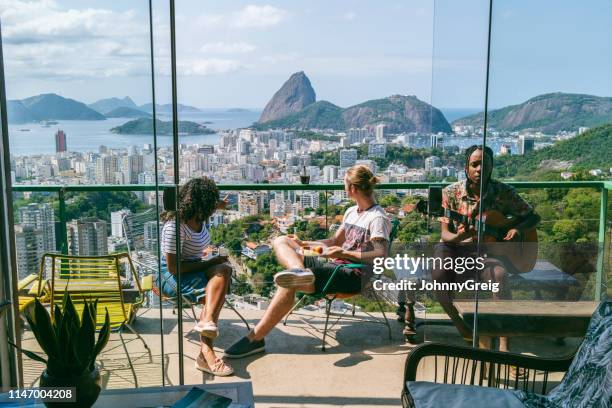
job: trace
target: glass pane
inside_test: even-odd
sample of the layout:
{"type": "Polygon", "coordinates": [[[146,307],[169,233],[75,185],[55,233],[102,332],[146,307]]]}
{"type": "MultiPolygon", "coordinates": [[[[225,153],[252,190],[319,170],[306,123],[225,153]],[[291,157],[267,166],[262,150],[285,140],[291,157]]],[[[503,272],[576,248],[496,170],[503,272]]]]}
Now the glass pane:
{"type": "MultiPolygon", "coordinates": [[[[252,325],[261,319],[276,290],[272,280],[280,265],[269,252],[276,237],[290,233],[307,240],[328,238],[336,231],[347,208],[355,204],[346,195],[342,181],[349,166],[364,164],[386,183],[426,182],[425,159],[430,155],[431,132],[450,131],[449,123],[440,115],[432,123],[431,88],[433,1],[407,5],[360,2],[347,7],[317,1],[270,5],[259,1],[245,6],[221,2],[181,2],[177,4],[178,119],[185,132],[180,134],[180,184],[204,175],[211,178],[229,193],[230,207],[209,220],[213,244],[229,246],[231,263],[239,285],[227,297],[252,325]],[[235,184],[269,184],[264,192],[235,184]],[[327,192],[307,185],[334,184],[327,192]],[[304,189],[292,190],[302,183],[304,189]]],[[[267,349],[300,372],[319,357],[325,323],[325,303],[318,298],[305,298],[285,326],[278,324],[269,334],[267,349]]],[[[332,304],[335,315],[325,342],[327,349],[363,353],[364,345],[372,351],[389,345],[387,326],[351,322],[352,313],[363,319],[369,312],[379,324],[385,320],[374,297],[367,295],[355,299],[336,299],[332,304]]],[[[239,376],[248,375],[258,393],[275,396],[280,401],[295,395],[304,403],[314,402],[303,395],[324,393],[307,388],[315,383],[306,381],[292,390],[281,372],[273,374],[253,359],[229,360],[239,376]],[[266,370],[266,382],[261,381],[260,369],[266,370]]],[[[224,350],[245,334],[244,326],[234,312],[223,307],[220,317],[220,335],[214,344],[224,350]]],[[[192,367],[199,348],[192,320],[184,320],[185,382],[201,383],[201,374],[192,367]]],[[[410,187],[381,189],[378,200],[394,219],[399,217],[399,207],[414,191],[410,187]]],[[[389,293],[381,303],[390,320],[397,307],[397,293],[389,293]]],[[[334,388],[333,393],[357,401],[354,387],[334,388]]],[[[390,325],[393,342],[402,337],[403,326],[391,320],[390,325]]],[[[408,242],[425,230],[421,222],[417,230],[402,237],[408,242]]],[[[377,390],[381,396],[394,393],[390,387],[377,390]]],[[[349,357],[337,366],[358,364],[349,357]]],[[[392,269],[386,279],[394,278],[392,269]]]]}
{"type": "MultiPolygon", "coordinates": [[[[443,183],[418,192],[419,197],[428,200],[429,206],[421,210],[428,214],[420,236],[420,243],[414,253],[423,259],[424,265],[413,276],[415,287],[419,288],[415,293],[416,335],[412,337],[412,343],[424,340],[459,345],[472,345],[473,321],[467,321],[458,310],[463,303],[474,301],[476,288],[470,283],[479,281],[482,277],[479,271],[473,269],[478,257],[477,247],[469,237],[455,239],[461,228],[468,228],[469,221],[467,217],[476,205],[466,205],[460,200],[453,198],[460,192],[466,191],[466,151],[470,146],[483,144],[483,123],[466,123],[466,119],[484,110],[485,98],[487,57],[488,1],[478,0],[458,3],[450,1],[436,0],[435,5],[432,80],[432,105],[440,109],[449,124],[449,129],[441,133],[433,132],[426,145],[431,149],[425,164],[429,181],[443,183]],[[445,209],[453,212],[444,213],[445,209]],[[463,263],[466,258],[471,261],[463,263]]],[[[414,223],[420,218],[411,215],[409,219],[414,223]]],[[[424,374],[430,375],[429,369],[425,369],[424,374]]],[[[480,190],[477,183],[474,190],[480,190]]]]}
{"type": "MultiPolygon", "coordinates": [[[[104,389],[162,384],[160,316],[156,308],[151,285],[142,282],[157,273],[157,256],[156,157],[151,114],[152,86],[150,45],[149,3],[144,1],[111,5],[104,3],[83,5],[67,1],[49,3],[15,2],[2,18],[11,165],[15,193],[13,202],[17,248],[20,305],[38,296],[47,305],[62,292],[53,283],[52,264],[57,261],[61,271],[55,278],[73,277],[79,279],[83,290],[68,290],[75,299],[83,299],[83,293],[97,294],[102,284],[108,285],[107,302],[115,302],[122,297],[125,310],[124,321],[116,323],[124,327],[124,337],[133,367],[129,364],[118,334],[114,334],[99,360],[104,389]],[[129,258],[121,258],[120,268],[101,275],[92,257],[111,256],[129,252],[129,258]],[[49,280],[37,292],[39,277],[49,280]],[[151,347],[147,351],[136,333],[151,347]],[[59,254],[80,259],[58,259],[59,254]]],[[[24,384],[35,385],[42,370],[41,365],[24,357],[24,384]]],[[[22,337],[24,348],[39,350],[33,335],[26,323],[22,337]]]]}

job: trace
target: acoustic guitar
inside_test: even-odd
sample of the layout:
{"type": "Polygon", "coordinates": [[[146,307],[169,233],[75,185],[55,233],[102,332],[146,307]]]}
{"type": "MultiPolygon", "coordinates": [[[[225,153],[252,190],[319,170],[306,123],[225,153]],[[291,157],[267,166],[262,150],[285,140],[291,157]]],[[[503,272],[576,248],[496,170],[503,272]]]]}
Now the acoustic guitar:
{"type": "MultiPolygon", "coordinates": [[[[487,257],[492,257],[509,262],[514,270],[508,272],[522,273],[529,272],[534,268],[538,255],[538,240],[537,231],[535,227],[522,231],[516,240],[508,241],[503,240],[509,230],[519,224],[521,220],[516,217],[509,217],[496,210],[487,210],[482,214],[484,251],[487,257]]],[[[443,208],[439,211],[430,211],[428,200],[421,200],[417,203],[402,207],[405,212],[415,211],[430,216],[442,216],[447,217],[466,227],[473,226],[478,232],[479,222],[477,213],[469,217],[454,211],[443,208]]]]}

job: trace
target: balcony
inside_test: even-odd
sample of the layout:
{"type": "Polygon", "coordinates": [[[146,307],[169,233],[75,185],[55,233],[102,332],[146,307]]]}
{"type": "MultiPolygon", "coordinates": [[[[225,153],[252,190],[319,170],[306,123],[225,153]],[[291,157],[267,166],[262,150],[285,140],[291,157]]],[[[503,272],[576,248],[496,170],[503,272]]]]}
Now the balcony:
{"type": "MultiPolygon", "coordinates": [[[[414,346],[405,342],[402,333],[403,325],[394,321],[395,315],[390,313],[392,340],[388,339],[383,326],[331,317],[335,324],[328,337],[328,350],[321,352],[321,338],[325,319],[321,312],[303,309],[290,317],[286,326],[279,324],[266,339],[267,354],[230,362],[236,370],[236,375],[228,378],[208,377],[192,367],[198,352],[198,336],[191,331],[192,323],[188,316],[183,317],[181,327],[171,304],[163,304],[160,311],[159,300],[153,300],[152,307],[139,310],[134,326],[150,346],[151,356],[144,350],[135,335],[125,334],[139,387],[233,381],[252,381],[257,407],[294,406],[363,406],[374,407],[399,406],[405,358],[414,346]],[[179,362],[181,358],[183,365],[183,376],[179,362]]],[[[582,284],[585,289],[576,300],[597,300],[610,293],[608,283],[610,275],[612,223],[608,214],[608,195],[612,182],[517,182],[511,184],[521,191],[553,189],[589,189],[600,193],[600,217],[589,224],[597,236],[596,272],[588,275],[582,284]]],[[[14,186],[13,192],[44,192],[58,195],[57,248],[68,249],[66,203],[66,193],[75,192],[122,191],[156,191],[156,185],[120,185],[116,186],[14,186]]],[[[115,336],[100,358],[104,388],[135,388],[134,376],[126,363],[121,344],[115,336]]],[[[518,338],[511,343],[511,351],[549,357],[559,357],[571,354],[580,344],[581,338],[568,338],[561,342],[552,337],[539,338],[518,338]]],[[[271,191],[302,190],[328,192],[343,189],[341,185],[286,185],[258,184],[254,185],[220,185],[221,191],[271,191]]],[[[222,333],[215,345],[221,351],[246,333],[244,325],[230,309],[223,309],[220,320],[222,333]]],[[[418,331],[417,340],[459,345],[465,344],[455,328],[450,326],[426,326],[418,331]]],[[[43,366],[24,357],[23,368],[23,381],[26,386],[35,385],[43,366]]],[[[423,294],[422,304],[426,307],[417,314],[422,320],[447,319],[434,302],[426,300],[428,294],[423,294]]],[[[427,189],[433,183],[408,183],[404,184],[384,184],[378,187],[384,191],[405,192],[427,189]]],[[[37,345],[26,325],[22,331],[23,348],[36,350],[37,345]]],[[[264,311],[239,309],[249,323],[257,323],[264,311]]],[[[431,377],[434,365],[430,363],[420,369],[419,376],[424,379],[431,377]]],[[[325,208],[325,222],[331,225],[334,219],[327,215],[327,199],[323,204],[325,208]]],[[[562,379],[560,374],[548,380],[553,382],[562,379]]],[[[372,313],[375,318],[382,319],[381,313],[372,313]]],[[[555,220],[543,219],[543,223],[555,220]]]]}

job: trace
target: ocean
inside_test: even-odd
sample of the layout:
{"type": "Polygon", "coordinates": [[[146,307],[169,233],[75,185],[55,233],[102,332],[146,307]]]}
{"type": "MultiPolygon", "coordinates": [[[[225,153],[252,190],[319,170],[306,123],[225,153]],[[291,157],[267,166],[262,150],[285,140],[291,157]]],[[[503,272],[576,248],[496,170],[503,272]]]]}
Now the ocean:
{"type": "MultiPolygon", "coordinates": [[[[9,124],[9,145],[11,154],[18,155],[55,154],[55,134],[59,128],[66,133],[68,150],[75,152],[96,152],[101,144],[111,148],[127,148],[134,145],[139,146],[148,143],[153,144],[153,135],[122,135],[111,133],[110,129],[128,122],[131,118],[111,118],[101,121],[57,120],[57,124],[45,127],[38,123],[16,124],[9,124]]],[[[246,111],[229,111],[225,109],[207,109],[197,113],[179,113],[179,120],[186,120],[200,123],[209,122],[206,126],[216,130],[235,129],[249,126],[258,120],[261,111],[250,110],[246,111]]],[[[220,137],[218,133],[207,135],[179,136],[179,142],[183,144],[217,144],[220,137]]],[[[172,146],[172,136],[158,136],[157,140],[158,146],[172,146]]],[[[157,116],[161,120],[170,120],[172,116],[163,114],[157,116]]]]}
{"type": "MultiPolygon", "coordinates": [[[[75,152],[97,152],[100,145],[116,149],[153,143],[153,135],[122,135],[111,133],[110,129],[133,119],[127,118],[112,118],[101,121],[79,121],[59,120],[57,124],[46,127],[38,123],[18,124],[9,124],[9,130],[10,150],[11,154],[20,156],[24,155],[51,154],[55,153],[55,134],[59,128],[66,133],[68,150],[75,152]]],[[[241,111],[233,111],[226,109],[207,109],[197,113],[179,113],[179,120],[186,120],[200,123],[209,122],[205,125],[216,130],[223,130],[247,127],[257,121],[261,112],[257,110],[241,111]]],[[[180,136],[178,141],[182,144],[217,144],[220,138],[219,134],[180,136]]],[[[457,145],[464,148],[472,144],[480,144],[481,140],[476,138],[451,137],[445,138],[445,144],[450,145],[457,145]]],[[[444,109],[443,112],[449,121],[477,112],[473,109],[444,109]]],[[[490,141],[491,146],[497,154],[502,143],[510,143],[514,152],[517,146],[514,140],[503,139],[490,141]]],[[[172,136],[158,136],[158,146],[172,146],[172,136]]],[[[162,114],[157,117],[166,121],[171,119],[170,115],[162,114]]],[[[428,139],[424,138],[420,147],[426,147],[430,144],[428,139]]]]}

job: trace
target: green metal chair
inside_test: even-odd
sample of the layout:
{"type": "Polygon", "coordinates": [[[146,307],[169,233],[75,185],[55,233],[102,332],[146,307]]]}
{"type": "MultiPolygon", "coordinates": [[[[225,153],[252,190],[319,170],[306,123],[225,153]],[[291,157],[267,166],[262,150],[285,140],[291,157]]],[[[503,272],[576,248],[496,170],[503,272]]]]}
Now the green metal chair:
{"type": "MultiPolygon", "coordinates": [[[[302,296],[285,317],[282,324],[286,325],[288,318],[304,301],[309,296],[325,300],[325,324],[323,332],[322,345],[322,351],[326,351],[326,339],[328,331],[343,317],[348,318],[342,314],[330,327],[329,323],[332,305],[335,300],[353,298],[353,305],[350,319],[363,322],[381,324],[387,327],[389,340],[392,340],[391,327],[389,321],[384,310],[381,298],[371,286],[371,281],[365,289],[372,294],[385,321],[382,321],[369,313],[364,311],[363,313],[367,315],[369,319],[355,317],[355,297],[364,293],[363,292],[347,293],[333,293],[328,290],[340,268],[362,269],[368,265],[355,263],[349,264],[341,264],[336,267],[324,287],[321,293],[310,294],[302,296]]],[[[390,233],[389,248],[397,235],[399,227],[399,220],[393,218],[392,223],[392,228],[390,233]]]]}

